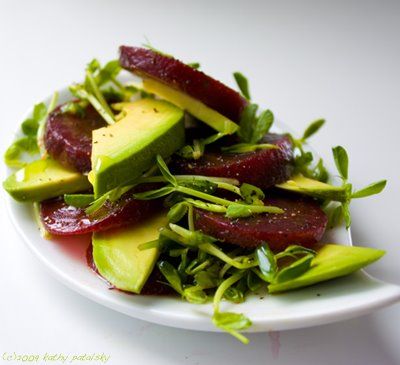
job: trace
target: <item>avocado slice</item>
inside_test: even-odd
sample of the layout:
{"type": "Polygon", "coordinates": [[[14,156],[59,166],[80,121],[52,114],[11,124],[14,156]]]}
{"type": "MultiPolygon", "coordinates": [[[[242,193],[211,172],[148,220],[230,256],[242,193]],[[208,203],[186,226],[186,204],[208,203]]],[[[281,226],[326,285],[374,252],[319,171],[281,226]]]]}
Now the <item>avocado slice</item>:
{"type": "Polygon", "coordinates": [[[210,108],[200,101],[184,93],[174,89],[164,84],[149,78],[143,78],[143,87],[145,91],[156,94],[158,96],[187,111],[195,117],[207,124],[211,127],[220,132],[228,134],[233,134],[239,127],[238,125],[226,117],[214,110],[210,108]]]}
{"type": "Polygon", "coordinates": [[[175,106],[165,101],[156,100],[147,98],[132,102],[118,104],[123,116],[117,123],[93,131],[92,160],[92,170],[90,177],[94,189],[95,199],[116,187],[128,185],[133,182],[155,163],[156,155],[160,154],[164,159],[168,157],[184,145],[185,137],[183,111],[175,106]]]}
{"type": "Polygon", "coordinates": [[[385,251],[376,249],[361,247],[330,244],[325,244],[318,250],[317,254],[312,261],[310,269],[296,278],[283,282],[270,284],[267,291],[274,293],[286,291],[312,285],[324,281],[347,275],[360,269],[368,265],[377,260],[385,254],[385,251]]]}
{"type": "Polygon", "coordinates": [[[33,208],[34,218],[39,228],[39,231],[42,238],[46,239],[50,239],[51,237],[51,235],[46,229],[41,218],[40,209],[40,203],[38,202],[33,202],[33,208]]]}
{"type": "Polygon", "coordinates": [[[90,184],[87,177],[78,172],[63,166],[55,160],[49,158],[42,160],[38,160],[28,164],[8,177],[3,183],[4,189],[15,199],[19,201],[41,201],[68,193],[72,193],[82,191],[91,188],[90,184]]]}
{"type": "Polygon", "coordinates": [[[347,198],[347,192],[345,187],[339,186],[335,186],[321,182],[317,180],[312,179],[305,177],[301,174],[297,174],[289,180],[284,183],[276,185],[278,188],[286,190],[300,193],[321,199],[327,199],[341,202],[345,202],[347,198]]]}
{"type": "Polygon", "coordinates": [[[159,251],[156,247],[144,250],[139,250],[139,245],[157,239],[159,235],[159,230],[167,224],[167,219],[165,213],[151,218],[141,224],[126,228],[94,234],[92,242],[93,246],[93,260],[99,272],[103,277],[117,288],[123,290],[139,294],[152,271],[159,255],[159,251]]]}

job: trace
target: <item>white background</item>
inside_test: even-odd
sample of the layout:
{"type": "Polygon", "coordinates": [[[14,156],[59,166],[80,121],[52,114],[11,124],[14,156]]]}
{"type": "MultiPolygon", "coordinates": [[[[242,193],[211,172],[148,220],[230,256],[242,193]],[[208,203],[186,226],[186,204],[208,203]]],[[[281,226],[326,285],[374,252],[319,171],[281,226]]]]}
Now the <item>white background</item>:
{"type": "MultiPolygon", "coordinates": [[[[379,278],[400,284],[399,222],[400,214],[400,161],[398,148],[400,129],[400,3],[387,1],[179,1],[0,1],[0,148],[3,153],[25,110],[58,87],[80,79],[86,62],[95,56],[104,61],[116,57],[119,44],[140,45],[146,35],[154,45],[188,62],[199,61],[204,71],[233,86],[231,71],[241,70],[250,78],[253,97],[261,104],[272,109],[279,118],[300,133],[309,121],[324,116],[329,123],[311,143],[331,163],[330,147],[337,144],[345,145],[351,158],[351,180],[359,187],[374,180],[389,178],[388,188],[380,197],[354,202],[352,207],[354,243],[387,249],[387,255],[368,270],[379,278]]],[[[54,280],[25,247],[9,222],[2,199],[0,208],[1,246],[0,277],[0,356],[4,353],[104,353],[112,356],[107,364],[311,364],[382,365],[400,364],[400,305],[395,306],[371,315],[341,323],[281,333],[250,335],[251,345],[243,346],[229,336],[178,330],[145,323],[114,312],[79,296],[54,280]]]]}

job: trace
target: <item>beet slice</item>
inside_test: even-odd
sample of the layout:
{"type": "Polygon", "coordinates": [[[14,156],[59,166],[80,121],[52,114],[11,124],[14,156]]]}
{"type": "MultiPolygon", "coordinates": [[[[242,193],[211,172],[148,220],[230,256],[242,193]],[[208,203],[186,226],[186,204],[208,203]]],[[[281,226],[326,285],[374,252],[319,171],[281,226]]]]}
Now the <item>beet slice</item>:
{"type": "Polygon", "coordinates": [[[88,216],[83,209],[67,205],[62,198],[58,198],[45,201],[41,203],[40,210],[41,219],[47,231],[54,235],[77,235],[101,231],[133,224],[137,223],[151,215],[162,207],[162,202],[159,200],[149,200],[147,201],[134,199],[130,193],[127,193],[115,203],[107,202],[99,212],[92,216],[88,216]]]}
{"type": "Polygon", "coordinates": [[[291,141],[286,135],[268,134],[263,137],[260,143],[270,143],[275,144],[281,148],[277,149],[263,149],[249,153],[233,154],[222,153],[218,151],[214,152],[206,152],[199,160],[193,160],[176,157],[171,161],[170,170],[177,174],[186,174],[234,178],[238,180],[242,183],[247,183],[255,185],[262,189],[265,189],[288,180],[293,172],[293,153],[291,141]]]}
{"type": "Polygon", "coordinates": [[[49,155],[61,163],[65,166],[74,168],[80,172],[87,172],[91,170],[92,131],[105,126],[106,122],[90,104],[82,116],[68,112],[63,113],[60,106],[51,113],[48,118],[44,139],[46,149],[49,155]]]}
{"type": "Polygon", "coordinates": [[[119,60],[122,67],[142,77],[149,77],[155,79],[196,99],[233,121],[238,123],[242,112],[248,101],[237,92],[200,71],[193,68],[178,60],[144,48],[136,47],[121,46],[119,60]]]}
{"type": "Polygon", "coordinates": [[[261,214],[246,218],[230,219],[221,214],[214,213],[198,209],[195,210],[195,227],[207,234],[227,243],[233,244],[248,248],[255,248],[266,242],[272,250],[277,251],[283,250],[289,245],[294,244],[311,247],[321,239],[324,233],[327,223],[327,217],[315,200],[299,196],[281,196],[277,195],[269,197],[265,202],[267,204],[280,207],[284,210],[284,214],[261,214]]]}

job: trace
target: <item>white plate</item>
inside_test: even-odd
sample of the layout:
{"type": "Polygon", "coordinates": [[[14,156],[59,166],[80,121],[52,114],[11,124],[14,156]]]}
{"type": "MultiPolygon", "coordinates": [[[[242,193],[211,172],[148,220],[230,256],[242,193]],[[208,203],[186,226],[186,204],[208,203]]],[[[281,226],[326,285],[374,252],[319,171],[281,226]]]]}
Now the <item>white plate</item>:
{"type": "MultiPolygon", "coordinates": [[[[204,331],[220,331],[211,324],[212,304],[202,305],[190,304],[177,298],[129,295],[116,290],[109,290],[107,284],[96,275],[86,264],[86,252],[90,238],[56,238],[49,240],[41,238],[34,218],[32,205],[17,203],[7,195],[7,204],[13,222],[27,245],[56,278],[73,290],[105,306],[133,317],[159,324],[180,328],[204,331]]],[[[400,300],[400,287],[382,282],[373,278],[362,271],[355,274],[300,290],[273,296],[250,296],[243,304],[222,303],[221,309],[244,313],[252,320],[253,326],[246,332],[258,332],[276,330],[285,330],[313,326],[343,320],[362,315],[400,300]]],[[[323,240],[351,246],[351,234],[342,227],[328,232],[323,240]]],[[[70,98],[67,88],[60,91],[60,103],[70,98]]],[[[49,102],[50,97],[44,101],[49,102]]],[[[30,116],[31,110],[26,116],[30,116]]]]}

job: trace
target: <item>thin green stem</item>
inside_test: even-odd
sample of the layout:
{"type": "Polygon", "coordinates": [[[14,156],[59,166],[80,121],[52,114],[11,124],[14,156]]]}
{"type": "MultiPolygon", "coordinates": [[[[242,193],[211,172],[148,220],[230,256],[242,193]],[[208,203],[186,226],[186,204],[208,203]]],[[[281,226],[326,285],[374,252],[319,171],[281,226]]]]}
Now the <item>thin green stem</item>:
{"type": "Polygon", "coordinates": [[[188,206],[188,226],[190,231],[194,231],[195,230],[194,221],[194,211],[193,206],[194,205],[190,204],[188,206]]]}
{"type": "Polygon", "coordinates": [[[220,302],[226,290],[239,280],[244,276],[245,272],[246,271],[242,270],[234,274],[233,275],[222,282],[217,289],[214,295],[213,302],[214,311],[219,314],[219,308],[220,302]]]}
{"type": "Polygon", "coordinates": [[[225,206],[229,206],[232,202],[226,199],[221,198],[199,191],[189,188],[181,186],[177,186],[175,191],[185,194],[197,197],[198,198],[212,202],[218,204],[225,206]]]}
{"type": "Polygon", "coordinates": [[[86,76],[94,95],[102,106],[106,113],[114,120],[114,115],[112,111],[105,100],[103,95],[94,79],[93,75],[87,69],[86,74],[86,76]]]}

